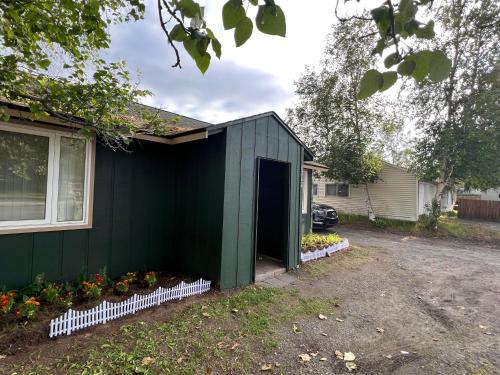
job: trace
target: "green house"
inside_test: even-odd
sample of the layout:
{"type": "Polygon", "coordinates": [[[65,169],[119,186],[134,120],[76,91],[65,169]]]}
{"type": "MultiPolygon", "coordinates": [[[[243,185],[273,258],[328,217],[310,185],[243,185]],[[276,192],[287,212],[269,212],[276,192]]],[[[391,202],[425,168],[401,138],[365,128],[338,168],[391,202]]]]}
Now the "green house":
{"type": "Polygon", "coordinates": [[[177,117],[176,131],[162,137],[140,133],[135,136],[127,150],[115,150],[97,140],[80,137],[77,132],[58,119],[49,117],[36,120],[25,106],[8,104],[9,122],[0,122],[0,287],[17,288],[29,283],[42,272],[48,280],[71,280],[82,274],[88,275],[105,267],[112,277],[118,277],[128,271],[156,270],[207,278],[221,288],[240,287],[254,282],[257,257],[268,256],[290,271],[299,264],[299,244],[301,233],[310,231],[311,170],[304,167],[304,162],[311,161],[314,156],[293,132],[273,111],[220,124],[211,124],[163,111],[159,114],[166,119],[177,117]]]}

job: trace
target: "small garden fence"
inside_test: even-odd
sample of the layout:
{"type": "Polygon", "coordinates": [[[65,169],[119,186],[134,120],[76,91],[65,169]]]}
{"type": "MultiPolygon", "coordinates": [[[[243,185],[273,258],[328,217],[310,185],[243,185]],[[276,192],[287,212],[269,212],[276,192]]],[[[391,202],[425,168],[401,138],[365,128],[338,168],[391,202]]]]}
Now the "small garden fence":
{"type": "Polygon", "coordinates": [[[301,261],[306,262],[318,259],[323,257],[328,256],[335,252],[345,249],[349,247],[349,242],[347,238],[344,238],[341,242],[327,247],[323,249],[319,249],[314,251],[301,252],[301,261]]]}
{"type": "Polygon", "coordinates": [[[494,221],[500,221],[500,202],[496,201],[479,200],[463,199],[458,200],[458,216],[461,218],[480,219],[494,221]]]}
{"type": "Polygon", "coordinates": [[[99,324],[105,324],[109,321],[153,306],[157,306],[165,302],[173,300],[178,300],[190,296],[204,293],[210,290],[211,281],[200,280],[190,283],[182,282],[176,286],[169,288],[160,287],[150,294],[139,295],[135,294],[127,300],[115,303],[104,301],[99,305],[91,309],[83,311],[78,311],[70,309],[62,315],[56,318],[51,320],[49,337],[54,337],[62,335],[69,335],[73,332],[81,329],[99,324]]]}

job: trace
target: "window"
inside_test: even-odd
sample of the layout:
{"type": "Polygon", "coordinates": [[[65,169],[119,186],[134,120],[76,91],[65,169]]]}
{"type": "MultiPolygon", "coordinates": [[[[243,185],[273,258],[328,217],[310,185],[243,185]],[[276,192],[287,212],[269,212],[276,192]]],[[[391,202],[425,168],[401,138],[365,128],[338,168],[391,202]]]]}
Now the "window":
{"type": "Polygon", "coordinates": [[[341,197],[348,197],[349,195],[349,185],[347,184],[338,184],[338,191],[337,195],[341,197]]]}
{"type": "Polygon", "coordinates": [[[304,170],[302,173],[302,195],[303,193],[302,202],[302,213],[305,214],[308,212],[308,200],[309,196],[308,187],[308,172],[304,170]]]}
{"type": "Polygon", "coordinates": [[[90,194],[91,184],[91,158],[92,142],[84,138],[64,132],[3,123],[0,127],[0,232],[19,231],[40,228],[69,227],[89,225],[90,194]]]}
{"type": "Polygon", "coordinates": [[[326,184],[325,187],[325,195],[328,196],[336,196],[337,194],[337,184],[326,184]]]}
{"type": "Polygon", "coordinates": [[[349,184],[341,183],[327,183],[329,184],[325,184],[325,195],[327,196],[331,196],[348,197],[349,195],[349,184]]]}
{"type": "Polygon", "coordinates": [[[312,192],[313,196],[317,196],[318,194],[318,186],[317,184],[313,184],[312,187],[312,192]]]}

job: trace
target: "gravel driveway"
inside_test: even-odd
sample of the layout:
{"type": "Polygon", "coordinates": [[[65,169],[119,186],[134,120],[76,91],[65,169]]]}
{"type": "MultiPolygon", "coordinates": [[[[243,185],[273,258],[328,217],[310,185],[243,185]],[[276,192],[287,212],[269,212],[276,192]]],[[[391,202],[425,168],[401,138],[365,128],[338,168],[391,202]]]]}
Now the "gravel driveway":
{"type": "Polygon", "coordinates": [[[296,323],[303,333],[282,332],[280,349],[275,354],[281,361],[294,364],[292,374],[336,374],[348,372],[342,360],[335,359],[334,350],[351,351],[356,355],[357,373],[368,374],[500,374],[500,248],[366,231],[342,229],[338,233],[349,238],[350,242],[358,248],[349,253],[337,255],[305,268],[292,283],[308,296],[335,296],[340,298],[341,313],[327,314],[328,320],[302,319],[296,323]],[[298,360],[299,353],[320,353],[306,364],[298,360]],[[323,275],[311,276],[318,267],[323,275]]]}

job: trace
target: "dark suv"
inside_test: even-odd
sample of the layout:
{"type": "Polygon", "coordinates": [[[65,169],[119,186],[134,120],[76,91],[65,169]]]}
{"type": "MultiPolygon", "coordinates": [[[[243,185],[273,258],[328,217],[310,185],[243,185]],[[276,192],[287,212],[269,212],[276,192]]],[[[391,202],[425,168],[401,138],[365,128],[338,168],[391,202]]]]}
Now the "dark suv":
{"type": "Polygon", "coordinates": [[[333,207],[323,204],[312,202],[312,222],[314,228],[326,228],[334,225],[338,223],[339,219],[336,211],[333,207]]]}

